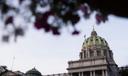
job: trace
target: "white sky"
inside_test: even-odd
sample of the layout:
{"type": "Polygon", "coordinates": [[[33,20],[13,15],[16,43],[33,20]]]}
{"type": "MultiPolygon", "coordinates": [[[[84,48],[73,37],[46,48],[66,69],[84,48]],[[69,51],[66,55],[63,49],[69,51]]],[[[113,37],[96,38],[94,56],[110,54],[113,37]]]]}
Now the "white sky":
{"type": "MultiPolygon", "coordinates": [[[[84,40],[84,35],[86,34],[87,37],[89,37],[92,30],[92,26],[95,23],[94,18],[89,19],[91,20],[85,20],[84,22],[83,18],[77,25],[78,29],[80,29],[82,33],[80,35],[76,36],[74,36],[70,35],[66,28],[63,28],[62,31],[63,32],[61,36],[54,36],[51,34],[44,33],[43,29],[39,31],[34,29],[33,27],[30,27],[27,32],[25,37],[21,38],[18,39],[17,43],[16,43],[12,41],[10,43],[6,44],[1,42],[0,45],[0,65],[5,65],[9,68],[7,69],[11,69],[12,64],[13,60],[13,57],[15,57],[14,63],[12,68],[14,71],[19,70],[23,72],[25,72],[29,70],[34,67],[36,67],[43,75],[46,74],[60,73],[67,72],[66,67],[67,69],[68,65],[67,62],[70,60],[75,60],[79,58],[79,52],[81,51],[81,47],[84,40]]],[[[128,19],[124,19],[124,18],[121,19],[117,17],[111,16],[109,17],[109,21],[104,24],[103,23],[98,26],[95,26],[95,30],[97,31],[98,35],[104,38],[105,38],[114,54],[114,58],[116,62],[119,66],[127,65],[128,63],[128,59],[127,61],[128,55],[128,19]]]]}

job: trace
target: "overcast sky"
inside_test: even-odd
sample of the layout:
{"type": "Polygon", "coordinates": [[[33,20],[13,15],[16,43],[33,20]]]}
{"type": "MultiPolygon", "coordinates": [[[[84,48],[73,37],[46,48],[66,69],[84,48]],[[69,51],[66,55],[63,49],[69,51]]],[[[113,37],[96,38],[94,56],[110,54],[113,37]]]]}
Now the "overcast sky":
{"type": "MultiPolygon", "coordinates": [[[[34,67],[36,67],[43,75],[46,74],[60,73],[67,72],[66,67],[67,69],[68,65],[67,62],[71,60],[75,60],[79,59],[79,53],[81,50],[82,44],[84,40],[84,36],[86,33],[86,37],[89,37],[93,27],[92,27],[95,23],[94,17],[92,16],[93,17],[89,20],[84,21],[83,18],[77,25],[78,29],[81,30],[81,34],[76,36],[69,35],[71,34],[69,32],[66,27],[62,29],[62,35],[60,36],[53,36],[52,34],[48,33],[48,34],[41,30],[40,31],[36,30],[31,26],[30,27],[27,31],[26,35],[24,37],[20,38],[18,38],[18,40],[16,43],[12,40],[11,42],[7,44],[0,42],[0,65],[5,65],[10,69],[15,70],[13,71],[19,70],[23,72],[25,72],[33,68],[34,67]],[[15,58],[15,59],[13,58],[14,56],[15,58]],[[14,59],[14,64],[13,62],[14,59]],[[12,66],[13,63],[13,68],[12,66]]],[[[128,59],[127,61],[128,55],[128,19],[121,18],[113,16],[109,16],[109,21],[107,21],[104,25],[103,23],[97,26],[95,26],[95,30],[97,31],[98,35],[104,38],[105,38],[114,54],[114,58],[118,66],[123,66],[128,64],[128,59]]]]}

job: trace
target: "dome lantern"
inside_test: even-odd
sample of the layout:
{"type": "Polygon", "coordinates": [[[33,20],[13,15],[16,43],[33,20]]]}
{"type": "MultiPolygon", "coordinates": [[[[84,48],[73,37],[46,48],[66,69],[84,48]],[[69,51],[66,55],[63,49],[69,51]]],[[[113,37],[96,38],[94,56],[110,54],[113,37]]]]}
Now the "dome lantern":
{"type": "Polygon", "coordinates": [[[93,27],[93,31],[91,32],[91,36],[97,36],[97,33],[93,27]]]}

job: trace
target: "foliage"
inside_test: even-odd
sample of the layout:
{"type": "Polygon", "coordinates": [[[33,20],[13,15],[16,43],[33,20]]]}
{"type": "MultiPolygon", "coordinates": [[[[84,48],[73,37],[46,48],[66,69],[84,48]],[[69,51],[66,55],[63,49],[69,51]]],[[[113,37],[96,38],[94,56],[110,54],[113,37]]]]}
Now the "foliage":
{"type": "Polygon", "coordinates": [[[8,30],[8,26],[12,26],[13,27],[13,31],[12,31],[7,34],[3,36],[3,41],[4,41],[8,42],[10,37],[10,36],[14,36],[16,41],[16,38],[19,36],[23,36],[25,32],[25,28],[21,27],[22,23],[17,27],[17,25],[15,22],[17,15],[21,17],[25,24],[26,23],[33,23],[34,26],[37,30],[44,29],[45,32],[52,32],[54,36],[55,35],[59,35],[61,34],[60,30],[65,26],[66,28],[69,24],[73,26],[74,31],[72,31],[72,35],[76,35],[80,33],[81,32],[76,29],[78,28],[75,28],[75,24],[79,22],[80,20],[80,16],[78,12],[79,11],[81,11],[85,19],[89,19],[89,16],[93,13],[91,12],[96,11],[97,13],[95,16],[97,23],[98,24],[107,20],[108,20],[107,16],[110,14],[113,14],[117,16],[124,17],[128,18],[128,9],[127,0],[16,0],[18,5],[14,5],[11,3],[17,3],[12,0],[0,0],[0,8],[1,14],[0,12],[1,18],[1,19],[4,23],[4,30],[8,30]]]}

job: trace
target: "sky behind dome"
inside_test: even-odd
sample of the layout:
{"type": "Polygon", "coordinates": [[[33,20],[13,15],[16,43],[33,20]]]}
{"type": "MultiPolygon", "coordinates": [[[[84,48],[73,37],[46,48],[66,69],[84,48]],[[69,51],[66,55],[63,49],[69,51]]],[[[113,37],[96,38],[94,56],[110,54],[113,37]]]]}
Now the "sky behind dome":
{"type": "MultiPolygon", "coordinates": [[[[13,71],[19,70],[23,72],[25,72],[29,70],[34,67],[38,69],[43,75],[46,74],[53,74],[67,72],[66,68],[68,67],[68,63],[67,62],[71,60],[75,60],[79,59],[79,53],[81,50],[82,45],[85,38],[84,37],[85,34],[87,38],[88,37],[89,37],[95,23],[94,15],[92,15],[91,19],[87,20],[81,19],[81,20],[77,25],[77,27],[80,31],[81,29],[81,34],[76,36],[72,36],[69,32],[70,29],[71,31],[71,27],[68,27],[69,30],[66,29],[68,28],[64,28],[60,31],[62,31],[62,35],[60,36],[54,36],[50,33],[46,33],[42,30],[35,30],[33,26],[30,26],[25,36],[21,38],[18,38],[18,41],[15,43],[13,40],[9,43],[4,43],[0,42],[0,65],[5,65],[10,69],[15,70],[13,71]],[[13,62],[14,60],[14,64],[13,62]]],[[[127,57],[128,59],[128,19],[116,17],[112,15],[110,16],[109,17],[109,21],[100,24],[95,26],[95,30],[96,30],[98,35],[104,38],[108,43],[111,50],[113,51],[114,55],[115,62],[116,62],[118,66],[124,66],[128,64],[127,57]]]]}

